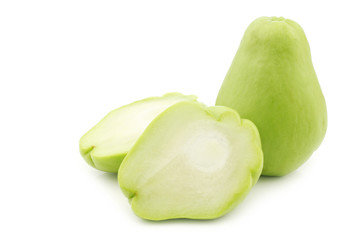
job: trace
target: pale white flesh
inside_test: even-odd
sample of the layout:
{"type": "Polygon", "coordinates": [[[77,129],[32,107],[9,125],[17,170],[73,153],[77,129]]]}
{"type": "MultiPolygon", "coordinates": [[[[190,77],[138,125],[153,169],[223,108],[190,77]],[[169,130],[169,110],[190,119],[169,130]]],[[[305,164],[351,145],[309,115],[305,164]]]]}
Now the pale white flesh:
{"type": "Polygon", "coordinates": [[[261,148],[260,139],[256,127],[249,120],[241,120],[236,112],[227,107],[206,107],[197,103],[183,102],[171,106],[156,118],[148,127],[124,160],[119,170],[118,177],[119,183],[124,193],[130,200],[134,212],[139,216],[146,219],[155,220],[178,218],[210,219],[219,217],[228,212],[242,200],[258,179],[262,169],[263,158],[261,148]]]}
{"type": "Polygon", "coordinates": [[[123,159],[147,126],[160,113],[175,103],[183,101],[196,101],[196,96],[187,96],[177,93],[171,93],[163,96],[150,98],[135,102],[117,109],[111,112],[106,116],[94,127],[83,136],[80,140],[80,151],[85,160],[94,167],[100,170],[110,172],[117,172],[123,159]]]}

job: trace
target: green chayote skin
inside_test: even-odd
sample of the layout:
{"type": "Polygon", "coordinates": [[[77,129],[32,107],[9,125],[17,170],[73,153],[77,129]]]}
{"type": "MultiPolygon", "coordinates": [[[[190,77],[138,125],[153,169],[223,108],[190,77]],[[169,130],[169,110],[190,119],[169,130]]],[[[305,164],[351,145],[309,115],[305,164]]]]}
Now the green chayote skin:
{"type": "Polygon", "coordinates": [[[310,48],[303,29],[294,21],[280,17],[261,17],[252,22],[246,31],[217,97],[216,105],[228,106],[238,111],[241,117],[248,119],[255,123],[260,133],[264,155],[264,164],[262,175],[275,176],[283,176],[295,170],[305,162],[320,145],[325,135],[327,127],[327,115],[326,104],[311,59],[310,48]]]}

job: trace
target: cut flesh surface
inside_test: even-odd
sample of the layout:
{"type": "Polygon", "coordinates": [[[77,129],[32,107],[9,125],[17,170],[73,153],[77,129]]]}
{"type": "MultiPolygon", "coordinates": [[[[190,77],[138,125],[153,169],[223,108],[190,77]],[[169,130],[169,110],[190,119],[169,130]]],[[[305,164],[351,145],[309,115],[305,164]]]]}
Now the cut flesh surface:
{"type": "Polygon", "coordinates": [[[195,102],[182,102],[173,105],[160,114],[148,127],[128,154],[120,167],[118,175],[119,184],[125,195],[129,198],[132,208],[137,215],[143,218],[153,220],[161,220],[175,218],[210,219],[220,217],[236,206],[247,194],[251,188],[257,181],[262,170],[263,158],[259,134],[254,124],[248,120],[241,119],[235,111],[226,107],[208,107],[195,102]]]}
{"type": "Polygon", "coordinates": [[[183,101],[196,101],[196,97],[191,95],[190,96],[186,96],[179,93],[170,93],[160,97],[154,97],[141,100],[119,108],[109,113],[95,126],[84,135],[80,140],[80,152],[84,159],[92,166],[100,170],[110,172],[117,172],[123,159],[147,126],[157,115],[175,103],[183,101]]]}

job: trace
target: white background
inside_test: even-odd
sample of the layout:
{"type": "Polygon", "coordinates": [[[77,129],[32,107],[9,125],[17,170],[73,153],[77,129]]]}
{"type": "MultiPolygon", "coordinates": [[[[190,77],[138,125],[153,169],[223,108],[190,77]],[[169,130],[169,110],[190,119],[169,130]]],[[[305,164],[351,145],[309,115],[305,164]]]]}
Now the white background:
{"type": "Polygon", "coordinates": [[[86,1],[73,0],[51,1],[0,1],[0,147],[0,239],[226,239],[360,239],[359,152],[360,146],[360,73],[360,18],[356,1],[237,1],[86,1]],[[259,16],[281,16],[295,20],[304,28],[311,46],[313,62],[328,106],[328,131],[322,145],[304,165],[295,172],[283,178],[261,178],[248,196],[234,211],[222,218],[213,221],[175,220],[160,222],[145,221],[135,216],[118,186],[116,175],[100,172],[88,166],[78,152],[78,139],[112,109],[139,99],[175,91],[199,96],[199,100],[213,106],[219,88],[247,26],[259,16]]]}

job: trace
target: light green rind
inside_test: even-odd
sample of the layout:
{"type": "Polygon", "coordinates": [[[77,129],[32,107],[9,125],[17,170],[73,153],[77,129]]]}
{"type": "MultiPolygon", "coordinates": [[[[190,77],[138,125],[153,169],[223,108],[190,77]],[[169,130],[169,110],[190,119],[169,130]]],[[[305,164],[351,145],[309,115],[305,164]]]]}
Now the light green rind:
{"type": "Polygon", "coordinates": [[[79,143],[80,153],[87,163],[93,167],[99,170],[116,173],[123,159],[146,127],[156,116],[168,107],[178,102],[185,101],[196,101],[197,96],[191,95],[185,95],[178,93],[168,93],[160,97],[152,97],[137,101],[114,110],[109,113],[97,124],[84,135],[81,138],[79,143]],[[125,121],[126,125],[122,125],[125,121]]]}
{"type": "Polygon", "coordinates": [[[325,135],[327,126],[327,118],[326,103],[316,76],[311,59],[310,48],[303,30],[296,22],[288,19],[273,17],[261,17],[252,22],[246,31],[217,97],[216,105],[228,106],[238,111],[241,116],[254,122],[260,131],[264,155],[264,166],[262,175],[279,176],[285,175],[293,171],[303,164],[320,145],[325,135]]]}
{"type": "Polygon", "coordinates": [[[142,218],[155,221],[178,218],[203,219],[213,219],[222,216],[230,211],[241,202],[258,179],[262,171],[263,159],[259,134],[254,124],[250,120],[241,119],[236,111],[226,107],[207,107],[202,104],[194,102],[180,102],[170,107],[156,117],[146,129],[125,158],[119,169],[118,180],[123,193],[127,196],[135,214],[142,218]],[[184,154],[192,154],[184,151],[187,140],[195,136],[201,136],[200,128],[204,128],[205,134],[212,134],[216,131],[222,132],[230,144],[230,156],[222,168],[213,172],[208,172],[191,167],[184,154]]]}

